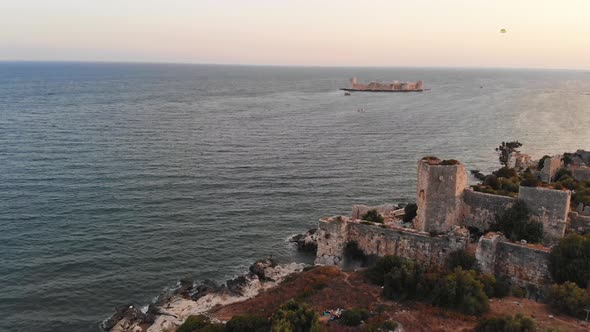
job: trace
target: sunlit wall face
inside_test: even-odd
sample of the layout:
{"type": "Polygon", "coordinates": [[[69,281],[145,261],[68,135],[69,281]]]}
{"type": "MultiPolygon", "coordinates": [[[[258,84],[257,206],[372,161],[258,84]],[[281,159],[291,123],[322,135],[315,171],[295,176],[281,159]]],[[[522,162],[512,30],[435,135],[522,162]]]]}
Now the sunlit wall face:
{"type": "Polygon", "coordinates": [[[590,0],[573,0],[562,2],[543,0],[495,1],[473,0],[414,0],[410,1],[374,0],[369,3],[356,0],[288,1],[272,0],[100,0],[7,0],[0,2],[0,60],[60,60],[147,61],[256,64],[388,66],[483,66],[577,68],[590,68],[590,0]]]}

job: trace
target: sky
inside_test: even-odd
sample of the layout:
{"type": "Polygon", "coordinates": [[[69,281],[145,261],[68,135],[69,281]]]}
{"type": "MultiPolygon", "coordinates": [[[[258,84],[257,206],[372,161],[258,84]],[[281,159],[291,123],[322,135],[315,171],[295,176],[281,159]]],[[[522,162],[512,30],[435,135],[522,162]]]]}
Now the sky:
{"type": "Polygon", "coordinates": [[[0,60],[165,62],[271,65],[356,66],[501,67],[590,69],[590,0],[405,0],[154,0],[0,0],[0,60]]]}

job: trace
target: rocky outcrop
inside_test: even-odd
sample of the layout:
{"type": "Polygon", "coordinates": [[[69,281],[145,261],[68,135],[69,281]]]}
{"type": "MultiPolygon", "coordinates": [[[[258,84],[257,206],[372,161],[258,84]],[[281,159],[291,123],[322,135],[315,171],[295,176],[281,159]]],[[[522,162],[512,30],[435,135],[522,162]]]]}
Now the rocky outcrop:
{"type": "Polygon", "coordinates": [[[144,322],[145,316],[138,306],[131,304],[127,304],[115,308],[115,313],[110,317],[105,320],[100,324],[100,328],[106,331],[136,331],[140,324],[144,322]]]}
{"type": "Polygon", "coordinates": [[[295,243],[296,246],[299,251],[310,252],[315,254],[317,250],[317,243],[318,239],[317,234],[317,228],[312,228],[314,229],[309,229],[306,233],[300,234],[294,236],[289,240],[291,243],[295,243]]]}
{"type": "Polygon", "coordinates": [[[131,304],[117,307],[114,314],[100,324],[100,328],[105,331],[118,332],[160,332],[174,330],[184,322],[188,316],[202,314],[218,305],[225,305],[246,300],[257,295],[261,291],[274,287],[284,279],[289,274],[302,271],[305,265],[294,263],[283,265],[278,265],[270,258],[257,261],[251,265],[248,273],[227,281],[220,285],[208,279],[197,285],[190,279],[183,279],[179,281],[176,288],[165,291],[148,307],[146,313],[142,312],[138,306],[131,304]]]}

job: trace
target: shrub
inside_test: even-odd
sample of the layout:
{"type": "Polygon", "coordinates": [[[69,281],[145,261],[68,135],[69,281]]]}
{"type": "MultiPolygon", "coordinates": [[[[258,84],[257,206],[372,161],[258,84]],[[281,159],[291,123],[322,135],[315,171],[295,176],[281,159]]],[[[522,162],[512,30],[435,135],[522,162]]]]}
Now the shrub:
{"type": "Polygon", "coordinates": [[[582,289],[572,282],[566,282],[561,285],[554,284],[550,288],[547,295],[547,302],[553,309],[570,315],[576,317],[585,317],[585,311],[583,310],[590,306],[590,296],[586,290],[582,289]]]}
{"type": "Polygon", "coordinates": [[[510,168],[506,166],[503,167],[497,170],[492,173],[493,175],[499,178],[504,178],[508,179],[517,176],[517,171],[512,168],[510,168]]]}
{"type": "Polygon", "coordinates": [[[424,271],[423,266],[412,260],[407,259],[403,259],[401,265],[390,270],[384,277],[384,284],[383,293],[384,297],[395,300],[400,300],[413,299],[418,297],[417,290],[422,278],[424,271]]]}
{"type": "Polygon", "coordinates": [[[543,226],[541,223],[529,220],[530,211],[525,202],[521,200],[517,200],[511,207],[507,209],[500,215],[496,215],[496,221],[491,226],[492,230],[501,232],[512,241],[525,240],[532,243],[537,243],[541,241],[543,237],[543,226]]]}
{"type": "Polygon", "coordinates": [[[453,272],[440,279],[433,291],[433,304],[441,307],[454,309],[462,312],[466,314],[475,315],[483,313],[489,309],[488,298],[484,292],[482,283],[478,280],[476,272],[472,270],[464,271],[459,268],[453,272]]]}
{"type": "Polygon", "coordinates": [[[526,295],[526,290],[523,288],[519,286],[514,286],[511,288],[511,292],[514,297],[520,298],[524,298],[526,295]]]}
{"type": "Polygon", "coordinates": [[[367,325],[363,330],[365,332],[376,332],[395,331],[401,326],[398,322],[390,320],[383,320],[385,321],[381,321],[373,322],[367,325]]]}
{"type": "Polygon", "coordinates": [[[291,300],[280,307],[273,315],[272,320],[271,331],[276,332],[291,331],[298,332],[319,330],[318,316],[312,308],[305,304],[291,300]]]}
{"type": "Polygon", "coordinates": [[[465,270],[477,269],[477,262],[476,258],[472,255],[468,254],[465,250],[458,250],[451,253],[448,258],[447,262],[447,266],[450,271],[454,271],[456,267],[460,267],[465,270]]]}
{"type": "Polygon", "coordinates": [[[559,240],[558,244],[551,249],[549,260],[549,270],[555,282],[562,283],[568,281],[575,282],[579,287],[586,288],[590,277],[590,235],[585,235],[571,234],[559,240]]]}
{"type": "Polygon", "coordinates": [[[224,326],[221,324],[217,324],[211,323],[210,319],[206,316],[202,315],[190,315],[186,320],[176,331],[179,332],[224,332],[224,326]]]}
{"type": "Polygon", "coordinates": [[[346,310],[342,313],[341,318],[342,325],[343,324],[349,326],[357,326],[361,324],[361,322],[367,320],[369,317],[369,311],[365,309],[355,308],[353,309],[346,310]]]}
{"type": "Polygon", "coordinates": [[[486,295],[489,298],[495,297],[496,278],[491,274],[487,273],[483,273],[478,276],[478,280],[482,283],[483,289],[486,295]]]}
{"type": "Polygon", "coordinates": [[[440,165],[456,165],[460,164],[459,161],[458,161],[454,159],[448,159],[450,160],[445,160],[441,161],[440,165]]]}
{"type": "Polygon", "coordinates": [[[484,179],[484,180],[483,184],[486,185],[495,190],[497,190],[501,188],[501,184],[497,177],[494,175],[487,175],[484,179]]]}
{"type": "Polygon", "coordinates": [[[225,328],[225,332],[265,332],[269,331],[270,327],[270,323],[267,319],[257,316],[248,315],[246,316],[234,316],[226,323],[225,328]]]}
{"type": "Polygon", "coordinates": [[[404,259],[397,256],[388,255],[378,259],[374,266],[368,269],[365,274],[368,279],[373,283],[379,285],[384,285],[385,275],[391,271],[395,268],[399,268],[401,266],[404,259]]]}
{"type": "Polygon", "coordinates": [[[536,325],[535,321],[531,318],[525,317],[521,314],[517,314],[516,316],[512,316],[494,317],[483,320],[478,324],[476,328],[476,332],[536,332],[536,325]]]}
{"type": "Polygon", "coordinates": [[[554,179],[555,177],[555,181],[562,181],[568,178],[568,177],[571,178],[572,174],[568,169],[564,168],[560,168],[556,173],[554,179]]]}
{"type": "Polygon", "coordinates": [[[404,213],[403,220],[405,222],[411,222],[417,215],[417,204],[413,203],[410,203],[404,207],[404,213]]]}
{"type": "Polygon", "coordinates": [[[378,213],[376,209],[371,209],[373,210],[370,210],[361,217],[361,219],[369,221],[376,223],[382,223],[384,222],[384,218],[378,213]]]}

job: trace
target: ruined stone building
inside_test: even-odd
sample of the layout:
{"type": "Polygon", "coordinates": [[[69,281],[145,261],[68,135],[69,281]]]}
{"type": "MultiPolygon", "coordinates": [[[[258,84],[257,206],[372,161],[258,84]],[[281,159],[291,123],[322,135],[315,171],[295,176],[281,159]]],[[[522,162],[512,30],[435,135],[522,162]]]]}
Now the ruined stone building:
{"type": "MultiPolygon", "coordinates": [[[[411,224],[404,224],[398,217],[404,211],[392,205],[373,207],[354,205],[351,217],[342,216],[323,218],[319,221],[316,264],[327,265],[343,265],[345,261],[345,249],[352,241],[367,255],[377,256],[394,255],[414,259],[433,269],[444,269],[449,253],[462,249],[474,252],[482,271],[508,277],[514,285],[539,288],[551,280],[548,268],[549,248],[568,232],[590,231],[590,207],[570,207],[571,192],[567,190],[558,190],[540,187],[520,187],[517,198],[477,192],[468,187],[467,173],[463,164],[454,160],[444,161],[431,157],[417,161],[417,215],[411,224]],[[524,200],[531,211],[531,218],[543,224],[544,236],[544,245],[511,242],[499,233],[489,233],[479,238],[476,244],[470,244],[470,233],[466,228],[487,230],[498,214],[512,205],[517,199],[524,200]],[[385,224],[377,224],[361,220],[362,215],[372,208],[386,218],[385,224]]],[[[552,157],[545,160],[540,176],[548,182],[552,181],[558,169],[563,166],[560,157],[552,157]]],[[[516,166],[523,166],[530,162],[530,156],[519,155],[511,162],[516,166]]]]}

